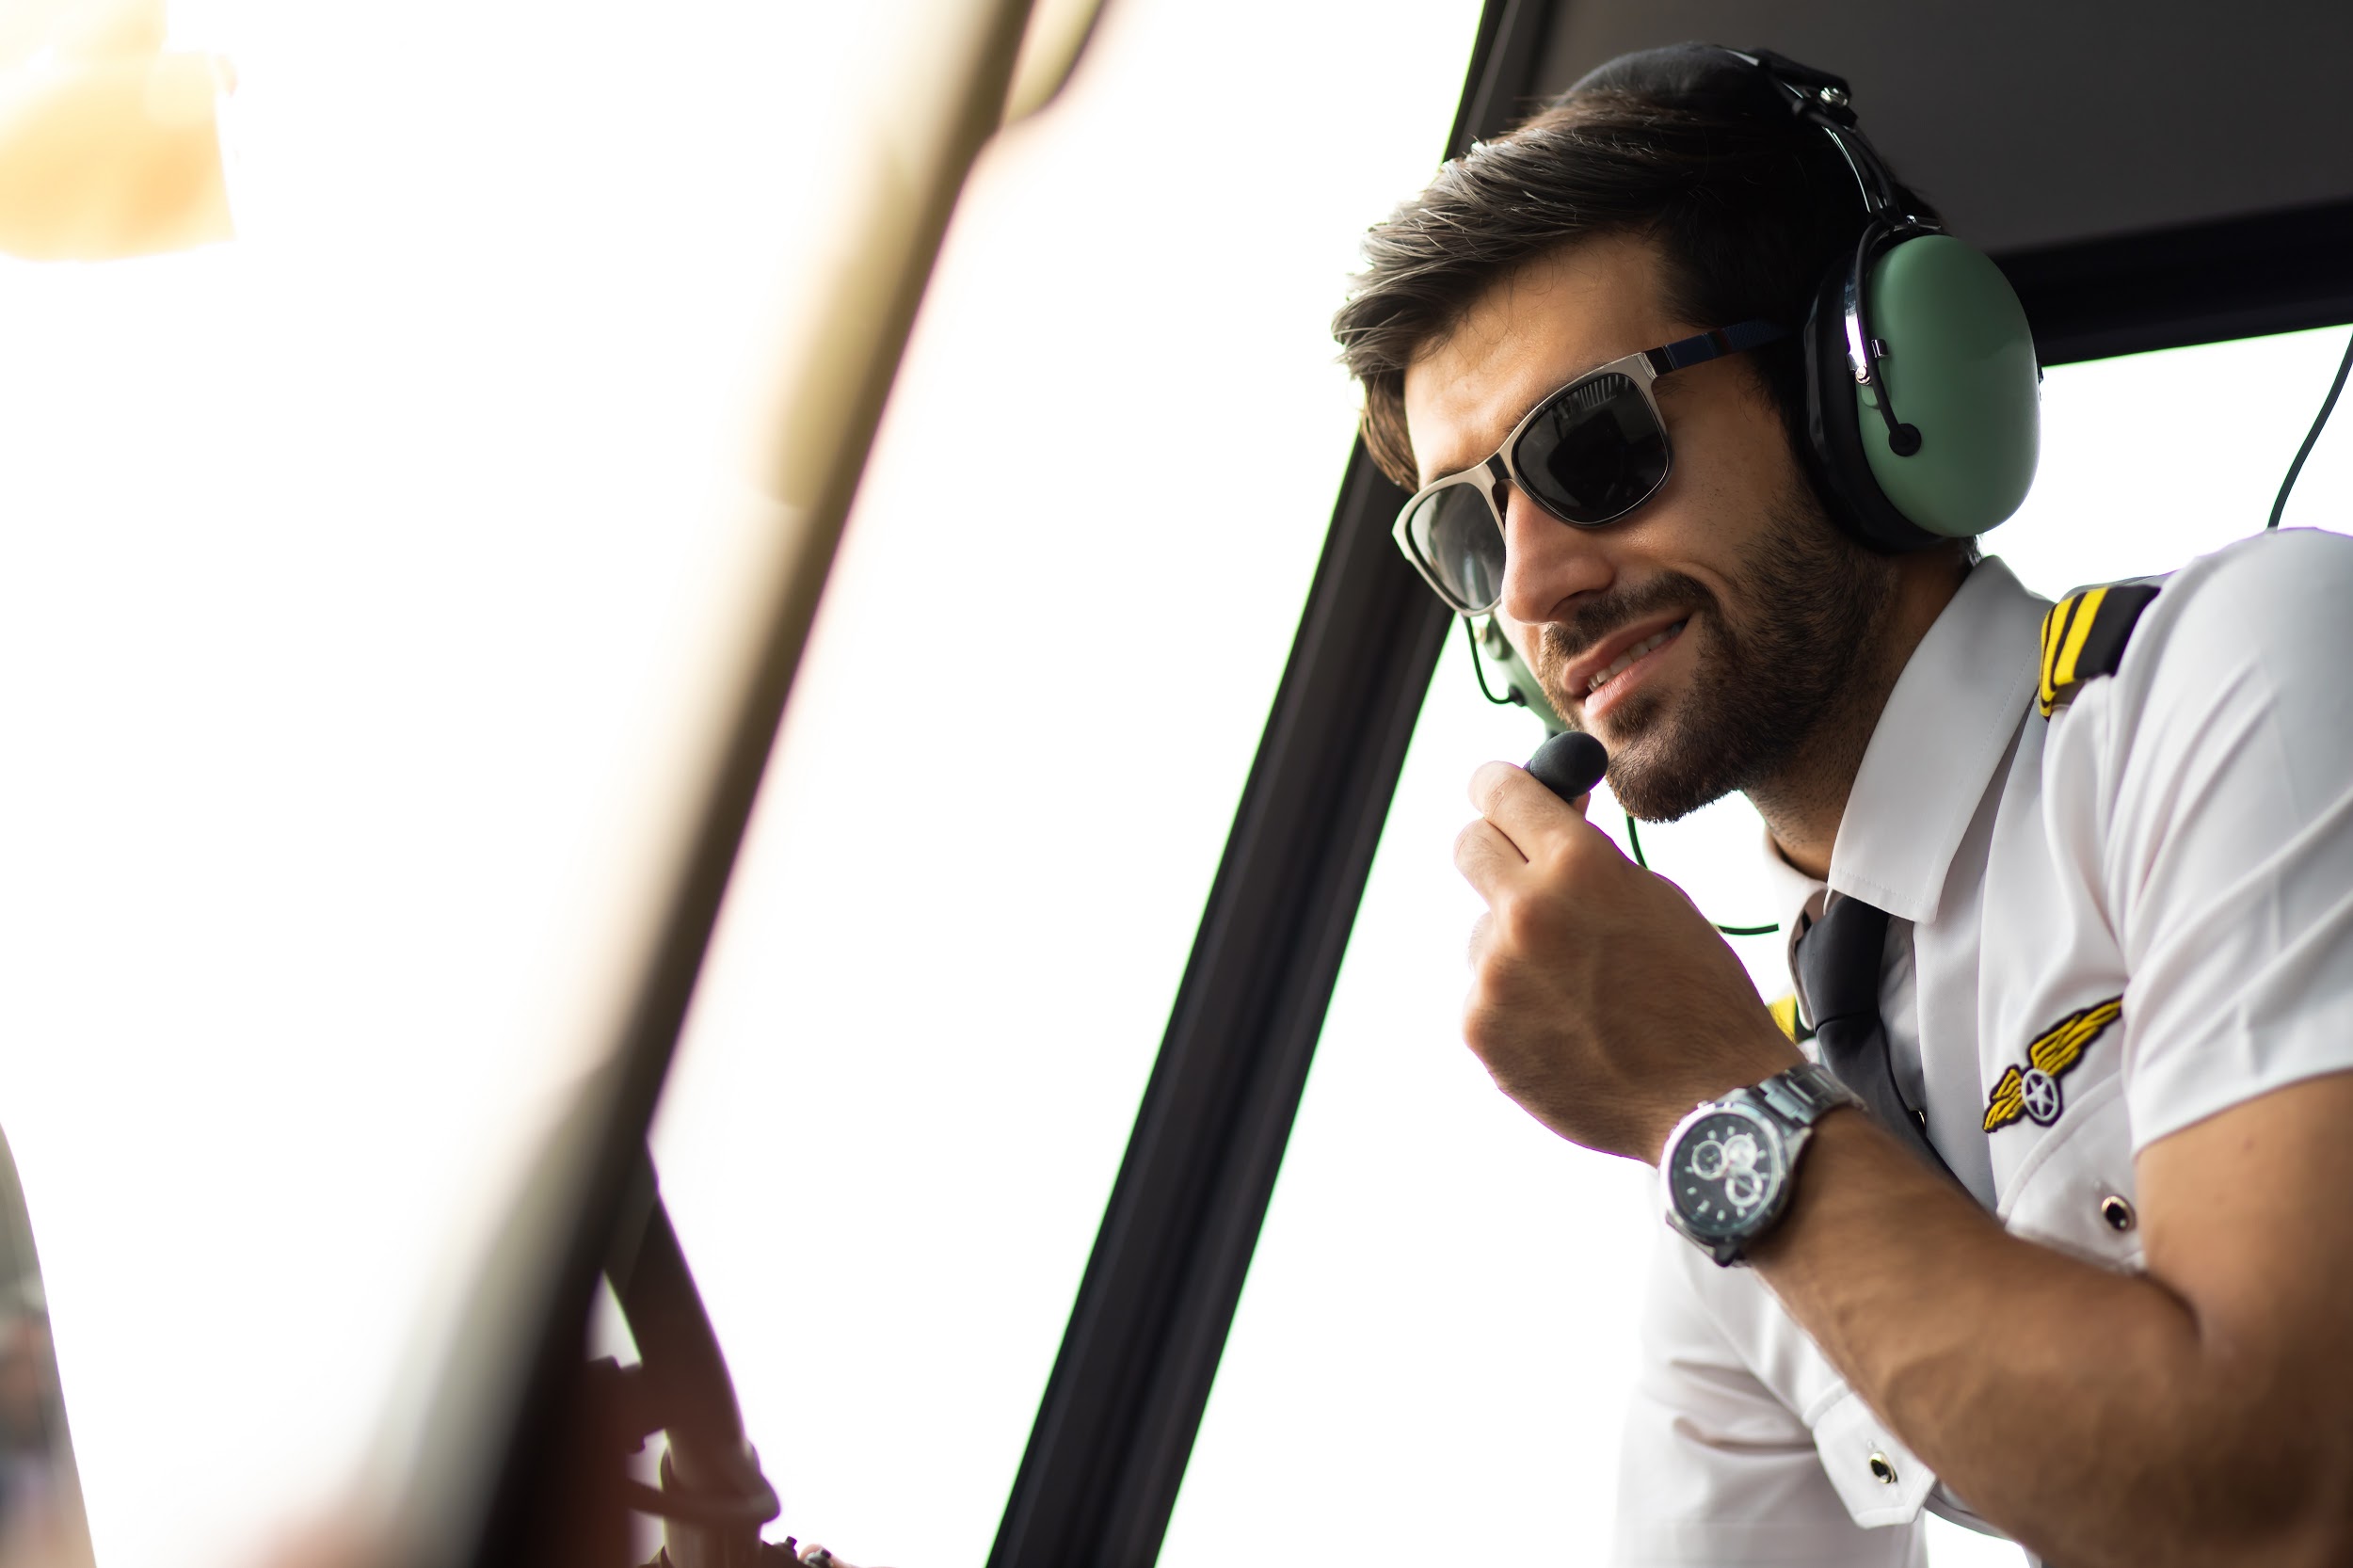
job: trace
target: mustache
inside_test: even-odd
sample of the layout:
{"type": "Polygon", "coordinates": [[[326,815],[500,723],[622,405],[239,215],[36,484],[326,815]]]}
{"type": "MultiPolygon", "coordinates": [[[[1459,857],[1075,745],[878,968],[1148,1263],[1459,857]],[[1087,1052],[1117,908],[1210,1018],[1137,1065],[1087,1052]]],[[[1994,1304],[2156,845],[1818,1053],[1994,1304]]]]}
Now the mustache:
{"type": "Polygon", "coordinates": [[[1615,590],[1581,604],[1566,619],[1545,623],[1539,632],[1538,676],[1548,684],[1557,684],[1561,669],[1628,624],[1668,610],[1721,611],[1715,595],[1706,585],[1681,572],[1668,570],[1641,584],[1615,590]]]}

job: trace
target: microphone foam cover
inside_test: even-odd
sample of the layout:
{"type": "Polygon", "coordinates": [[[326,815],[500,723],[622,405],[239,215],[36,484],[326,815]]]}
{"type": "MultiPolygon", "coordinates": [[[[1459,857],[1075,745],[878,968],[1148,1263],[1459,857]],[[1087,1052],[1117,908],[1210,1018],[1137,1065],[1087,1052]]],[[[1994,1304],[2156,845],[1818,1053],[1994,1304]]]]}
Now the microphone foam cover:
{"type": "Polygon", "coordinates": [[[1608,751],[1598,740],[1586,732],[1571,730],[1551,737],[1537,749],[1527,764],[1527,771],[1567,803],[1590,792],[1604,776],[1608,763],[1608,751]]]}

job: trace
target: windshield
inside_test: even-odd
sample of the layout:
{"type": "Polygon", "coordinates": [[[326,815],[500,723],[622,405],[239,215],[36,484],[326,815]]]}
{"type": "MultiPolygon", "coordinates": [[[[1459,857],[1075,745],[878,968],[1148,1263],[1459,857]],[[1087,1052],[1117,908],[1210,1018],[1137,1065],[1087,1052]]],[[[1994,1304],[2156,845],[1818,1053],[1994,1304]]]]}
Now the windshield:
{"type": "MultiPolygon", "coordinates": [[[[169,1565],[235,1561],[335,1498],[372,1441],[425,1310],[467,1272],[546,1123],[602,1042],[744,594],[776,512],[748,476],[773,377],[824,324],[812,295],[863,117],[888,113],[892,54],[924,4],[593,10],[520,4],[360,8],[219,0],[173,7],[160,48],[228,61],[218,113],[233,238],[127,262],[1,264],[5,693],[6,1132],[23,1173],[100,1560],[169,1565]]],[[[1323,328],[1367,216],[1427,174],[1454,107],[1477,6],[1253,10],[1135,0],[1114,9],[1071,94],[990,153],[956,226],[856,517],[655,1144],[668,1192],[793,1529],[888,1561],[976,1560],[992,1534],[1314,564],[1355,409],[1323,328]],[[1305,157],[1318,178],[1286,193],[1250,169],[1305,157]]]]}

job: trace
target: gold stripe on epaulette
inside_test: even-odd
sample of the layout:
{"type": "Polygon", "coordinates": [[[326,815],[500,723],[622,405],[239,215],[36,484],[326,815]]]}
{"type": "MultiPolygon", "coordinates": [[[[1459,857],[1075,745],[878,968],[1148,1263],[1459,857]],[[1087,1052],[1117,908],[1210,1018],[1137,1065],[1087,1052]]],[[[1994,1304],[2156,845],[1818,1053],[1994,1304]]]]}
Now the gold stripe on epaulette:
{"type": "Polygon", "coordinates": [[[2049,717],[2061,697],[2078,679],[2076,665],[2106,589],[2103,585],[2065,597],[2047,613],[2041,625],[2040,662],[2040,707],[2042,716],[2049,717]]]}
{"type": "Polygon", "coordinates": [[[2062,599],[2044,616],[2040,632],[2038,707],[2047,719],[2089,680],[2116,672],[2137,620],[2158,591],[2158,584],[2145,580],[2092,586],[2062,599]]]}
{"type": "Polygon", "coordinates": [[[2053,625],[2061,606],[2055,604],[2042,618],[2039,634],[2038,679],[2038,705],[2043,716],[2048,717],[2052,708],[2054,695],[2050,680],[2053,625]]]}
{"type": "Polygon", "coordinates": [[[2063,691],[2082,679],[2079,664],[2084,648],[2109,590],[2105,585],[2085,591],[2073,611],[2066,635],[2057,660],[2053,685],[2056,691],[2063,691]]]}
{"type": "Polygon", "coordinates": [[[2057,703],[2057,690],[2055,680],[2057,657],[2067,628],[2077,604],[2077,596],[2071,596],[2058,601],[2043,617],[2040,635],[2039,678],[2039,705],[2043,717],[2049,717],[2057,703]]]}

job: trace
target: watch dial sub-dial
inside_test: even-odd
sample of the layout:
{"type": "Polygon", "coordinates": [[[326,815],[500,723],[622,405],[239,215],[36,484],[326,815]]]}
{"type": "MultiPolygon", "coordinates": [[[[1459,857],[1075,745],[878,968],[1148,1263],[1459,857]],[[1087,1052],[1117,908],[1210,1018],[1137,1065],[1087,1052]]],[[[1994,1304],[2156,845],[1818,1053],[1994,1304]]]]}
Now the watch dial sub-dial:
{"type": "Polygon", "coordinates": [[[1670,1199],[1684,1221],[1703,1234],[1729,1235],[1735,1232],[1768,1201],[1775,1188],[1781,1160],[1778,1144],[1758,1121],[1734,1112],[1716,1112],[1699,1120],[1677,1141],[1668,1162],[1670,1199]]]}

